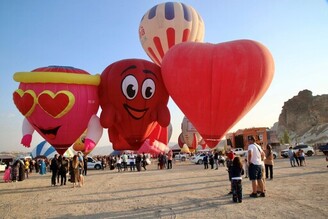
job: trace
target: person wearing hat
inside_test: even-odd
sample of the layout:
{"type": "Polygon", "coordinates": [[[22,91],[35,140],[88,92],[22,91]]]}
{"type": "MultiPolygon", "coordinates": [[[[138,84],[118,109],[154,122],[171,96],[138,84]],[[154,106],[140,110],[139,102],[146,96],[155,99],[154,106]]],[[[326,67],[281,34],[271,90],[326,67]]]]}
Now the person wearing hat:
{"type": "Polygon", "coordinates": [[[258,189],[260,189],[260,197],[265,197],[263,180],[262,179],[262,173],[263,175],[262,168],[263,164],[264,152],[260,146],[255,143],[255,139],[254,136],[248,136],[248,144],[249,142],[248,151],[248,155],[249,173],[249,177],[252,182],[252,194],[249,196],[254,198],[258,197],[257,195],[258,189]]]}

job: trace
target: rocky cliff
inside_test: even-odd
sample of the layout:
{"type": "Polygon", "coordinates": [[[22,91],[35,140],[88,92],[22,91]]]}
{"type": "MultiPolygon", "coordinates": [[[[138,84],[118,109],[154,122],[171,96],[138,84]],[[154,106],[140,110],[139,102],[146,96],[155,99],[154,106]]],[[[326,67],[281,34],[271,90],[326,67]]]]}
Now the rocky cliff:
{"type": "Polygon", "coordinates": [[[295,96],[284,103],[281,114],[280,113],[278,124],[273,125],[277,130],[279,138],[281,138],[286,130],[289,135],[291,143],[302,143],[312,144],[328,142],[328,94],[323,95],[313,96],[311,91],[307,90],[304,90],[299,92],[297,96],[295,96]]]}

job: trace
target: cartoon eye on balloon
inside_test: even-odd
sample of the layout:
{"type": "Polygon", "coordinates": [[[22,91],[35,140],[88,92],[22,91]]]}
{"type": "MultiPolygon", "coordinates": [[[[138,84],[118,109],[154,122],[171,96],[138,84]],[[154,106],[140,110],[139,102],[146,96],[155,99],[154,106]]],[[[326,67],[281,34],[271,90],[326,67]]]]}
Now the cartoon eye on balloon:
{"type": "Polygon", "coordinates": [[[166,52],[173,46],[179,43],[191,41],[194,42],[202,42],[204,37],[204,23],[201,17],[195,9],[185,4],[176,2],[168,2],[156,5],[146,12],[142,18],[139,27],[139,39],[144,50],[154,63],[161,66],[162,59],[166,52]]]}

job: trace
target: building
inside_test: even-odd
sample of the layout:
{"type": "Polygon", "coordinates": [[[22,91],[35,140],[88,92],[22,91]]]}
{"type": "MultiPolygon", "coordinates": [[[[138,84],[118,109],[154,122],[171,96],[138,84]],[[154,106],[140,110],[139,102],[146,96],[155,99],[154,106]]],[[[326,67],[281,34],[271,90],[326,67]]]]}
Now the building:
{"type": "Polygon", "coordinates": [[[256,140],[256,143],[262,147],[263,148],[268,144],[272,145],[273,147],[278,146],[280,145],[276,132],[265,127],[260,127],[256,128],[240,129],[233,133],[230,133],[226,134],[227,145],[231,146],[233,148],[238,148],[247,149],[248,145],[248,136],[254,136],[256,140]]]}

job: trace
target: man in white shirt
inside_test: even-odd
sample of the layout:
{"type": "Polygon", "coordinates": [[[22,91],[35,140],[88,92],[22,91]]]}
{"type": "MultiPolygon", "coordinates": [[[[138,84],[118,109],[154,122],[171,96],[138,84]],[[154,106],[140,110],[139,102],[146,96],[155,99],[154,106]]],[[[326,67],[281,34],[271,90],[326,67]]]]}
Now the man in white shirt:
{"type": "Polygon", "coordinates": [[[250,194],[250,197],[252,197],[256,198],[257,196],[258,186],[261,190],[260,193],[261,191],[260,197],[265,197],[263,182],[262,177],[263,172],[262,169],[263,163],[264,153],[261,147],[255,143],[255,138],[252,136],[248,136],[248,144],[249,142],[248,151],[248,155],[249,173],[249,177],[252,182],[252,194],[250,194]]]}

